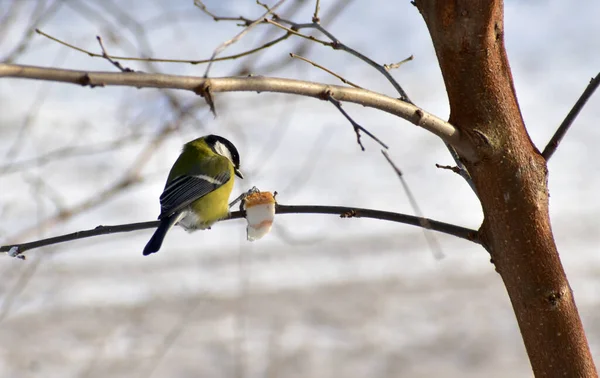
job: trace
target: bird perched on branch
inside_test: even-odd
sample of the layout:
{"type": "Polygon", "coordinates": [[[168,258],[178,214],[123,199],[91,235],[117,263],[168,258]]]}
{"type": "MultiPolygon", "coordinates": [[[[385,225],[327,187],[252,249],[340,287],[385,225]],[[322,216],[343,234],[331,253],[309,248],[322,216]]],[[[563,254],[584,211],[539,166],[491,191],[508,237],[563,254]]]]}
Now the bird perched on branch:
{"type": "Polygon", "coordinates": [[[234,175],[244,178],[239,170],[240,162],[239,154],[236,148],[229,140],[217,135],[208,135],[189,142],[184,145],[181,153],[171,169],[164,190],[160,197],[161,212],[159,216],[160,224],[144,249],[143,256],[158,252],[167,233],[176,223],[189,232],[199,229],[207,229],[215,222],[228,216],[229,212],[228,200],[234,185],[234,175]]]}

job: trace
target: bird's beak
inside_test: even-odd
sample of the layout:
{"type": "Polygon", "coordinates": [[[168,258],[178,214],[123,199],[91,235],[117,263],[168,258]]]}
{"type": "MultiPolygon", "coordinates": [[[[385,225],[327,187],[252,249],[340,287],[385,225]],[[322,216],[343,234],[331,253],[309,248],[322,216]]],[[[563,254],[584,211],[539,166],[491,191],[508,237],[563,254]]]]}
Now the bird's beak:
{"type": "Polygon", "coordinates": [[[239,170],[240,169],[235,168],[234,171],[235,175],[239,177],[241,179],[243,179],[244,178],[242,174],[239,170]]]}

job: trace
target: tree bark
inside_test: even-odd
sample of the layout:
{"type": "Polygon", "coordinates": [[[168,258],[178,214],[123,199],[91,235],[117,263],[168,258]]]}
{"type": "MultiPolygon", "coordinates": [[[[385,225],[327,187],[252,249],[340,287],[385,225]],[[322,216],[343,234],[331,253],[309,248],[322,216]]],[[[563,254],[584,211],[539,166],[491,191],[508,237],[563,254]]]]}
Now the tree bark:
{"type": "Polygon", "coordinates": [[[476,150],[477,159],[464,158],[464,162],[472,177],[483,209],[484,220],[479,232],[505,285],[513,307],[533,370],[537,377],[596,377],[596,371],[571,289],[560,261],[551,229],[548,207],[547,170],[546,162],[532,142],[526,130],[517,101],[503,39],[503,2],[499,0],[491,1],[469,0],[419,0],[415,2],[427,25],[436,51],[448,94],[451,112],[449,121],[470,141],[476,150]]]}

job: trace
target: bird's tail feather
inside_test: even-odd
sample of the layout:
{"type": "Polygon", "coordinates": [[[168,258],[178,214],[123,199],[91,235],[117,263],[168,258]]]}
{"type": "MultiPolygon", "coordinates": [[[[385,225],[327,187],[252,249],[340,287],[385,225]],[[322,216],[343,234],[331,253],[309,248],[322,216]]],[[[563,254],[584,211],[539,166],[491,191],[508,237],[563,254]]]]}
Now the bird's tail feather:
{"type": "Polygon", "coordinates": [[[143,251],[143,255],[145,256],[153,253],[158,252],[168,231],[176,224],[180,217],[179,214],[174,214],[164,218],[162,218],[158,227],[153,235],[145,247],[143,251]]]}

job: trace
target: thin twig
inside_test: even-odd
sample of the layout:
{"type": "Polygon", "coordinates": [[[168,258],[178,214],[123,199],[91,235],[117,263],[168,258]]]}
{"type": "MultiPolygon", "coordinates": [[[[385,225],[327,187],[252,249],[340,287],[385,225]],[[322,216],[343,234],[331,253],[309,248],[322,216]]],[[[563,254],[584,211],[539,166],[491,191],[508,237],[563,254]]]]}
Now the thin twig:
{"type": "Polygon", "coordinates": [[[414,58],[414,56],[412,55],[407,58],[399,62],[390,64],[384,64],[383,67],[386,71],[390,71],[390,70],[399,68],[401,66],[405,63],[413,60],[414,58]]]}
{"type": "Polygon", "coordinates": [[[319,23],[320,21],[320,19],[318,15],[319,14],[320,6],[320,0],[316,0],[315,9],[312,19],[312,22],[315,23],[319,23]]]}
{"type": "MultiPolygon", "coordinates": [[[[108,58],[115,60],[135,61],[161,63],[185,63],[194,65],[231,60],[234,60],[246,56],[251,55],[257,52],[265,49],[277,44],[282,41],[288,39],[291,34],[287,33],[282,36],[268,42],[258,47],[240,53],[222,57],[218,57],[213,59],[203,59],[199,60],[156,58],[144,58],[138,57],[118,56],[108,55],[108,58]]],[[[103,54],[99,54],[79,47],[52,36],[36,28],[37,33],[47,38],[64,46],[75,50],[94,58],[106,58],[103,54]]]]}
{"type": "Polygon", "coordinates": [[[96,36],[96,38],[99,44],[102,51],[102,57],[106,59],[108,61],[114,66],[122,72],[136,72],[132,69],[127,67],[123,67],[119,62],[111,58],[108,54],[105,48],[101,37],[100,36],[96,36]]]}
{"type": "Polygon", "coordinates": [[[245,23],[239,26],[247,26],[251,24],[255,20],[251,20],[241,16],[237,17],[226,17],[218,16],[213,13],[209,11],[205,4],[200,0],[194,0],[194,5],[201,9],[204,13],[210,16],[215,21],[240,21],[245,23]]]}
{"type": "MultiPolygon", "coordinates": [[[[286,205],[276,204],[276,214],[328,214],[335,215],[345,218],[367,218],[383,220],[411,225],[428,229],[451,235],[480,244],[477,231],[459,226],[420,217],[400,213],[352,207],[338,206],[296,205],[286,205]]],[[[144,222],[107,226],[99,226],[93,229],[81,231],[26,243],[0,246],[0,252],[8,252],[16,249],[15,255],[19,255],[29,250],[55,244],[97,236],[155,228],[159,225],[159,221],[144,222]]],[[[245,211],[235,211],[225,220],[245,218],[245,211]]]]}
{"type": "Polygon", "coordinates": [[[270,8],[267,4],[260,1],[261,0],[256,0],[257,5],[261,6],[262,7],[268,12],[272,12],[272,8],[270,8]]]}
{"type": "Polygon", "coordinates": [[[440,259],[444,257],[444,254],[440,245],[436,238],[428,233],[427,230],[431,228],[427,224],[428,220],[422,216],[423,214],[413,194],[404,178],[402,173],[398,166],[393,162],[389,155],[385,150],[380,150],[397,175],[406,194],[410,204],[413,210],[418,217],[423,220],[422,224],[424,235],[429,246],[433,254],[436,259],[440,259]]]}
{"type": "MultiPolygon", "coordinates": [[[[334,43],[325,41],[309,35],[303,34],[297,31],[302,28],[306,28],[308,26],[300,27],[296,27],[297,24],[291,23],[294,27],[292,28],[287,27],[273,20],[264,17],[263,22],[274,25],[283,30],[287,31],[287,32],[305,39],[327,46],[335,48],[334,43]]],[[[305,25],[313,25],[311,24],[302,24],[305,25]]]]}
{"type": "Polygon", "coordinates": [[[211,56],[210,60],[203,76],[208,77],[211,68],[213,64],[216,57],[229,46],[237,42],[253,28],[257,25],[262,23],[261,19],[266,17],[271,14],[287,0],[279,0],[274,6],[270,8],[266,7],[267,10],[260,18],[246,26],[244,29],[235,36],[229,40],[224,42],[216,48],[211,56]]]}
{"type": "MultiPolygon", "coordinates": [[[[381,65],[364,55],[344,44],[331,33],[319,24],[315,23],[298,24],[289,20],[278,18],[278,20],[291,26],[292,27],[284,30],[300,30],[306,28],[312,28],[319,31],[329,38],[332,42],[327,42],[311,37],[307,37],[300,33],[297,35],[313,40],[326,46],[329,46],[336,50],[342,50],[358,58],[371,66],[381,73],[392,85],[400,95],[400,99],[405,102],[412,103],[407,94],[389,72],[381,65]]],[[[279,27],[283,26],[271,21],[271,23],[279,27]]]]}
{"type": "Polygon", "coordinates": [[[309,59],[293,53],[289,53],[292,58],[296,58],[306,62],[328,73],[337,78],[344,83],[354,87],[357,88],[363,89],[363,88],[356,84],[344,78],[338,74],[330,70],[325,67],[320,65],[313,61],[309,59]]]}
{"type": "Polygon", "coordinates": [[[467,169],[463,163],[461,158],[454,147],[448,143],[444,142],[445,145],[457,165],[456,167],[457,169],[455,172],[459,174],[468,184],[475,194],[477,195],[477,191],[474,183],[467,169]]]}
{"type": "MultiPolygon", "coordinates": [[[[239,72],[232,75],[235,76],[245,75],[251,72],[275,72],[287,66],[287,61],[279,59],[264,65],[259,69],[252,69],[252,60],[246,61],[244,65],[240,66],[236,71],[239,72]]],[[[331,23],[333,20],[341,15],[344,9],[348,7],[354,0],[336,0],[331,6],[326,14],[322,18],[322,23],[324,24],[331,23]]],[[[303,2],[294,0],[286,10],[290,17],[302,10],[303,2]]],[[[299,52],[305,53],[315,45],[310,43],[308,40],[304,40],[304,42],[299,44],[296,49],[299,52]]],[[[264,37],[271,36],[273,31],[277,31],[277,28],[267,28],[266,34],[264,32],[264,37]]],[[[240,21],[239,17],[232,20],[226,20],[218,19],[215,21],[240,21]]],[[[257,55],[252,55],[253,60],[256,60],[257,55]]],[[[287,38],[293,34],[286,33],[287,38]]],[[[240,26],[246,26],[247,24],[238,25],[240,26]]],[[[255,20],[248,20],[249,23],[255,20]]],[[[220,16],[212,15],[218,18],[220,16]]],[[[208,15],[212,17],[210,13],[208,15]]]]}
{"type": "Polygon", "coordinates": [[[460,174],[460,168],[456,166],[452,166],[446,165],[435,164],[436,168],[447,170],[450,170],[457,174],[460,174]]]}
{"type": "Polygon", "coordinates": [[[582,94],[568,114],[542,152],[542,156],[548,161],[552,156],[556,150],[572,124],[589,99],[600,85],[600,72],[596,77],[592,79],[582,94]]]}
{"type": "MultiPolygon", "coordinates": [[[[265,18],[262,21],[278,27],[292,34],[323,45],[331,47],[336,50],[342,50],[358,58],[371,66],[380,72],[392,85],[400,95],[400,99],[408,103],[412,103],[407,94],[388,71],[392,68],[397,68],[402,62],[386,66],[377,63],[371,59],[355,50],[344,44],[331,33],[324,28],[315,17],[318,18],[318,10],[320,6],[319,1],[317,0],[312,22],[310,23],[297,23],[280,17],[276,14],[273,14],[273,20],[265,18]],[[299,33],[300,29],[312,28],[319,31],[329,38],[331,42],[324,41],[315,37],[299,33]],[[280,23],[280,22],[290,25],[289,29],[280,23]]],[[[216,21],[225,20],[243,21],[247,23],[251,20],[241,17],[220,17],[206,11],[206,7],[202,4],[200,7],[216,21]]],[[[405,60],[406,61],[412,59],[412,56],[405,60]]],[[[196,0],[200,4],[202,1],[196,0]]]]}
{"type": "Polygon", "coordinates": [[[353,120],[342,107],[341,102],[335,99],[331,94],[327,92],[326,99],[334,105],[346,118],[352,125],[356,134],[357,142],[362,150],[365,151],[365,147],[362,143],[361,139],[360,130],[366,134],[386,149],[390,148],[383,142],[378,138],[366,129],[353,120]]]}

